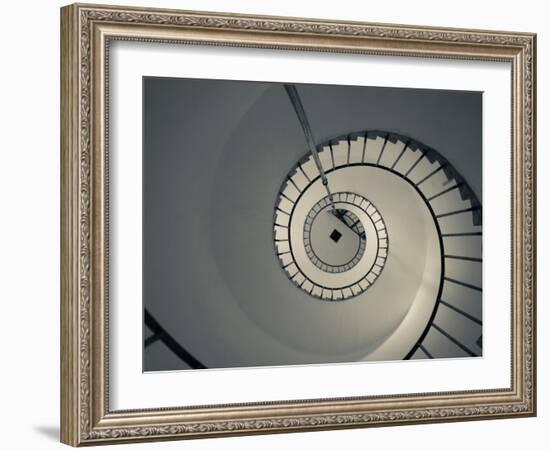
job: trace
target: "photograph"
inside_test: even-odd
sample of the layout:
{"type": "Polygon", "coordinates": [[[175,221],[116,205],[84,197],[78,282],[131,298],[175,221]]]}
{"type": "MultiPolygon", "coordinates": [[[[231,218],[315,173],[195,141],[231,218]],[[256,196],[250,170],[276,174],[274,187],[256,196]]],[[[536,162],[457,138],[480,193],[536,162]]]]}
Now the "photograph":
{"type": "Polygon", "coordinates": [[[143,76],[143,371],[152,371],[341,363],[419,359],[483,357],[482,244],[482,128],[483,92],[450,90],[154,77],[143,76]]]}

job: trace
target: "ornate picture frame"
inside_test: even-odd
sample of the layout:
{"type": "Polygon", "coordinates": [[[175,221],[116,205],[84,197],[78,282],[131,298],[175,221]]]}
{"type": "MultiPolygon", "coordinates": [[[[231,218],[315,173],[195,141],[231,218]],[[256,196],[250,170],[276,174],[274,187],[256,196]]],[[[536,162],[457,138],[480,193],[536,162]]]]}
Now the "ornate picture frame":
{"type": "Polygon", "coordinates": [[[74,446],[158,440],[321,430],[344,428],[535,416],[536,409],[536,35],[528,33],[424,27],[218,13],[75,4],[61,8],[61,442],[74,446]],[[505,62],[511,64],[511,226],[511,325],[510,386],[506,388],[363,396],[299,400],[243,402],[202,406],[185,405],[135,410],[113,410],[110,404],[109,367],[109,216],[109,86],[108,71],[110,45],[115,41],[129,41],[282,50],[474,61],[505,62]]]}

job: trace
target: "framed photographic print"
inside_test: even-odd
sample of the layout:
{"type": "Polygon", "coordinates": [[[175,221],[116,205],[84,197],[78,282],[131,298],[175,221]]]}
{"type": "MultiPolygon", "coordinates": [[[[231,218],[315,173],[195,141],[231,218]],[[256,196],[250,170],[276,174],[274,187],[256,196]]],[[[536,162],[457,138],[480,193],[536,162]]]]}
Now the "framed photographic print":
{"type": "Polygon", "coordinates": [[[65,444],[80,445],[528,416],[536,414],[535,289],[535,85],[536,36],[529,33],[452,29],[77,4],[61,8],[62,167],[61,438],[65,444]]]}

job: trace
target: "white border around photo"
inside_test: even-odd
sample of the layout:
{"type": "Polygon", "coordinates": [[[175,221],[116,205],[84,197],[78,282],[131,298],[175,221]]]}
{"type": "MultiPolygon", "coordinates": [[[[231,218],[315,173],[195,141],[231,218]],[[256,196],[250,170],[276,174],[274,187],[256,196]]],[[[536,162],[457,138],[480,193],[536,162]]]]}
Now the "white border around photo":
{"type": "Polygon", "coordinates": [[[110,137],[109,148],[111,161],[110,212],[110,285],[109,302],[110,410],[290,400],[504,388],[510,386],[511,325],[510,308],[511,245],[510,224],[511,72],[509,64],[504,63],[255,49],[125,42],[112,42],[110,54],[110,137]],[[483,91],[483,266],[492,268],[483,272],[483,358],[476,358],[255,368],[143,373],[142,368],[142,142],[142,80],[143,76],[200,78],[418,88],[483,91]],[[499,161],[490,166],[487,161],[499,161]]]}

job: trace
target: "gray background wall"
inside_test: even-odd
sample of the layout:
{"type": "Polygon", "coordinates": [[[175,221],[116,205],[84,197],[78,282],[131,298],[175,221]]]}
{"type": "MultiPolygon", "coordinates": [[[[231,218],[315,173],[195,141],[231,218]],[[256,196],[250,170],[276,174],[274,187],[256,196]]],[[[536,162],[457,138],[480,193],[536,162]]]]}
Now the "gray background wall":
{"type": "MultiPolygon", "coordinates": [[[[145,78],[144,86],[144,305],[183,346],[210,367],[350,361],[357,359],[365,349],[345,339],[349,324],[341,322],[334,335],[325,330],[335,329],[334,306],[310,298],[290,284],[280,269],[272,248],[271,235],[274,202],[282,181],[295,162],[307,152],[301,129],[282,85],[268,83],[202,80],[145,78]],[[288,319],[290,311],[293,317],[309,314],[316,319],[298,323],[288,319]]],[[[464,177],[481,200],[482,93],[469,92],[309,85],[297,85],[317,143],[350,132],[371,129],[387,130],[408,136],[438,150],[464,177]]],[[[144,365],[145,370],[186,368],[164,348],[145,352],[144,365]]]]}

